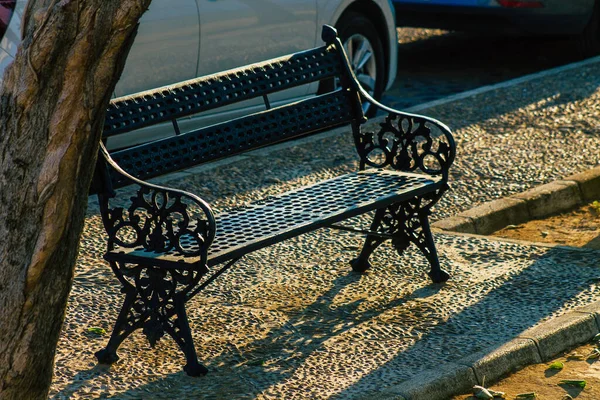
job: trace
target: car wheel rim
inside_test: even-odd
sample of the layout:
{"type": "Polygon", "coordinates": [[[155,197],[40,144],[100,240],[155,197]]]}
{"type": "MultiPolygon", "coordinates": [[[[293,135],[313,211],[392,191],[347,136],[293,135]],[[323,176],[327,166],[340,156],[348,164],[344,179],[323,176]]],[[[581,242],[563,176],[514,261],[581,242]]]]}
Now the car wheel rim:
{"type": "MultiPolygon", "coordinates": [[[[353,71],[362,87],[366,91],[372,96],[374,96],[377,77],[377,69],[375,53],[372,45],[368,38],[360,34],[354,34],[347,39],[344,43],[345,50],[353,71]]],[[[366,113],[371,103],[363,102],[363,112],[366,113]]]]}

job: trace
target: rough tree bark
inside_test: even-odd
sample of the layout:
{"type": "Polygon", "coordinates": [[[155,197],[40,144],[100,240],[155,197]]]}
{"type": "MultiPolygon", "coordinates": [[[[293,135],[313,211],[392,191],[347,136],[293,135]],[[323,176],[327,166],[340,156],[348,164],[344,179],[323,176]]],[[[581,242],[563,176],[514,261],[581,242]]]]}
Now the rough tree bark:
{"type": "Polygon", "coordinates": [[[136,31],[138,21],[151,0],[30,0],[24,17],[23,42],[14,62],[7,71],[3,87],[0,92],[0,399],[46,399],[51,381],[55,350],[63,320],[87,204],[87,195],[97,153],[104,113],[136,31]]]}

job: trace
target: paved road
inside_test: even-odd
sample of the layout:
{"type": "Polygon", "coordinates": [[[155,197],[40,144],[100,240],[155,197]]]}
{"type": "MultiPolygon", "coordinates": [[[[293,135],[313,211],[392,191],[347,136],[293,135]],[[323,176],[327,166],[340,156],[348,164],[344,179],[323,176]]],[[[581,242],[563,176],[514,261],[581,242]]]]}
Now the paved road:
{"type": "Polygon", "coordinates": [[[480,34],[447,32],[438,30],[399,28],[399,63],[395,84],[384,96],[384,103],[400,109],[479,87],[503,81],[576,61],[579,59],[574,41],[564,39],[485,37],[480,34]]]}

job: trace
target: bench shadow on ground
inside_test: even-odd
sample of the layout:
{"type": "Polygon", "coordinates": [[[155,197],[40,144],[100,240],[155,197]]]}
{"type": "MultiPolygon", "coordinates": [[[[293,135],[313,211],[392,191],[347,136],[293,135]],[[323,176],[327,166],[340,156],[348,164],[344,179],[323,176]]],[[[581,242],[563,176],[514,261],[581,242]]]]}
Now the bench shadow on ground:
{"type": "MultiPolygon", "coordinates": [[[[352,383],[341,388],[328,398],[343,399],[359,397],[373,388],[384,389],[424,370],[434,369],[479,351],[489,352],[516,337],[526,329],[552,316],[577,297],[591,291],[600,274],[600,270],[590,267],[598,256],[598,252],[552,248],[539,256],[533,255],[531,264],[516,273],[494,277],[500,280],[478,301],[461,309],[446,319],[442,318],[416,341],[391,359],[375,368],[352,377],[352,383]],[[489,329],[500,325],[500,329],[489,329]],[[395,381],[389,380],[394,375],[395,381]]],[[[416,289],[405,296],[386,303],[383,308],[356,314],[360,301],[347,303],[335,309],[330,308],[332,298],[345,287],[361,279],[360,275],[350,272],[333,280],[331,287],[297,315],[292,315],[287,325],[271,330],[266,338],[253,342],[240,351],[245,360],[264,360],[266,349],[272,357],[280,356],[290,343],[300,341],[305,343],[293,359],[285,360],[286,369],[276,373],[266,371],[263,366],[233,365],[231,355],[203,360],[209,364],[212,375],[219,369],[228,369],[227,373],[237,374],[242,377],[252,369],[251,377],[265,375],[268,379],[260,381],[249,378],[251,392],[242,398],[253,398],[273,387],[294,378],[294,374],[314,352],[324,351],[323,343],[350,329],[370,321],[385,311],[405,306],[408,301],[438,296],[447,285],[428,284],[416,289]],[[317,337],[311,334],[315,328],[326,335],[317,337]],[[293,329],[297,321],[308,328],[293,329]],[[353,324],[339,325],[348,321],[348,315],[352,315],[353,324]]],[[[481,240],[471,245],[461,244],[461,255],[466,263],[481,264],[493,259],[504,259],[502,246],[483,250],[477,248],[481,240]]],[[[172,374],[126,392],[127,397],[144,396],[161,381],[189,379],[181,374],[172,374]]],[[[73,378],[73,384],[59,392],[58,396],[70,396],[80,385],[78,378],[91,379],[107,372],[103,367],[96,367],[73,378]]],[[[201,388],[203,378],[195,378],[193,385],[201,388]]],[[[446,265],[447,269],[457,274],[456,266],[446,265]]],[[[123,393],[108,398],[120,398],[123,393]]],[[[477,291],[477,286],[466,290],[477,291]]],[[[307,394],[311,394],[311,388],[306,388],[307,394]]],[[[211,399],[212,394],[204,392],[211,399]]]]}
{"type": "MultiPolygon", "coordinates": [[[[352,328],[374,317],[379,312],[369,312],[360,314],[348,324],[341,329],[333,328],[344,322],[343,316],[354,315],[361,302],[360,300],[346,304],[341,307],[331,308],[331,301],[342,289],[361,279],[361,274],[352,272],[349,267],[349,272],[335,279],[330,289],[318,297],[313,303],[306,307],[294,317],[290,318],[281,328],[272,330],[264,340],[254,342],[241,351],[241,363],[239,357],[235,365],[229,365],[232,371],[248,365],[254,368],[260,368],[260,363],[256,366],[256,361],[263,360],[272,354],[265,354],[265,349],[269,348],[269,353],[279,354],[286,348],[289,343],[301,340],[307,342],[300,353],[295,353],[294,358],[301,361],[320,348],[323,342],[352,328]],[[319,331],[336,333],[328,334],[318,338],[309,335],[303,330],[295,327],[299,321],[303,325],[310,324],[319,326],[319,331]],[[306,340],[310,338],[310,345],[306,340]]],[[[87,370],[81,371],[72,378],[72,383],[56,394],[60,397],[71,396],[86,382],[110,373],[110,366],[97,365],[87,370]]],[[[405,297],[397,299],[387,304],[386,307],[401,307],[408,299],[423,298],[433,295],[439,291],[442,285],[434,285],[416,290],[405,297]]],[[[156,385],[157,381],[151,383],[126,392],[128,396],[142,396],[148,394],[147,388],[156,385]]],[[[206,360],[199,353],[199,360],[209,362],[211,366],[232,362],[231,356],[206,360]]],[[[253,388],[257,394],[268,387],[267,385],[259,386],[256,381],[252,380],[253,388]]],[[[271,383],[285,380],[291,374],[283,374],[271,383]]],[[[189,379],[197,380],[198,385],[202,385],[202,377],[189,379]]],[[[209,367],[209,374],[214,373],[216,368],[222,367],[209,367]]],[[[112,397],[105,397],[118,399],[124,393],[120,393],[112,397]]],[[[174,374],[164,379],[170,379],[180,374],[174,374]]],[[[142,348],[138,351],[156,351],[142,348]]],[[[173,340],[169,337],[165,336],[162,340],[173,340]]]]}
{"type": "Polygon", "coordinates": [[[49,397],[55,399],[72,398],[76,392],[80,390],[86,383],[104,375],[107,375],[111,373],[110,368],[111,367],[107,365],[97,364],[92,367],[86,370],[81,370],[71,378],[71,383],[62,390],[49,397]]]}
{"type": "MultiPolygon", "coordinates": [[[[350,329],[371,319],[382,311],[374,311],[356,314],[356,310],[363,301],[357,300],[332,309],[332,299],[345,287],[360,280],[362,275],[349,270],[347,274],[340,276],[333,281],[330,289],[321,295],[311,304],[292,317],[280,328],[272,330],[265,339],[253,342],[243,349],[235,357],[237,361],[236,365],[222,366],[232,362],[232,358],[228,351],[223,358],[219,357],[204,361],[209,363],[209,374],[216,373],[215,369],[228,368],[232,374],[244,375],[243,370],[248,368],[252,370],[246,381],[253,392],[252,398],[272,386],[289,378],[294,373],[295,368],[276,375],[272,373],[266,373],[272,378],[267,385],[251,377],[264,374],[260,361],[283,354],[285,349],[292,343],[300,341],[305,342],[301,348],[295,347],[296,351],[293,356],[293,360],[284,360],[285,363],[291,362],[298,365],[321,348],[324,342],[337,335],[342,334],[350,329]],[[308,326],[318,326],[318,332],[329,333],[318,337],[297,325],[308,326]],[[344,321],[343,316],[353,315],[352,321],[344,321]],[[340,328],[340,324],[345,324],[340,328]]],[[[431,296],[440,291],[441,285],[435,285],[416,290],[407,296],[395,300],[387,304],[386,307],[400,307],[409,300],[431,296]]],[[[147,393],[146,387],[142,386],[127,392],[129,396],[147,393]]],[[[101,368],[94,368],[94,376],[99,376],[105,371],[101,368]]],[[[197,378],[197,385],[202,385],[202,378],[197,378]]],[[[69,393],[69,389],[65,388],[61,393],[69,393]]],[[[112,398],[118,399],[120,395],[116,395],[112,398]]],[[[202,361],[202,353],[198,356],[202,361]]],[[[207,393],[208,398],[213,395],[207,393]]],[[[171,340],[169,337],[163,340],[171,340]]],[[[156,381],[149,385],[155,385],[156,381]]]]}

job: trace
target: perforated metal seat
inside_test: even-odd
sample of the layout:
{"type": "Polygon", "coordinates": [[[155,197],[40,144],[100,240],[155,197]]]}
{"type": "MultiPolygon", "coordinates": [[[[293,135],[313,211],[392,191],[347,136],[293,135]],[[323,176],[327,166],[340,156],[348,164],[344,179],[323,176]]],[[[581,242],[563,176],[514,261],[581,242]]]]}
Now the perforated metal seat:
{"type": "MultiPolygon", "coordinates": [[[[217,235],[209,251],[208,262],[209,266],[230,260],[269,245],[360,214],[437,190],[442,183],[441,178],[388,170],[368,170],[348,174],[324,181],[257,202],[247,207],[217,216],[217,235]]],[[[170,262],[174,268],[182,268],[182,263],[189,264],[191,268],[199,261],[200,257],[181,257],[172,252],[166,253],[155,253],[141,248],[115,250],[106,254],[107,260],[116,260],[134,263],[142,259],[154,258],[162,263],[170,262]]]]}

